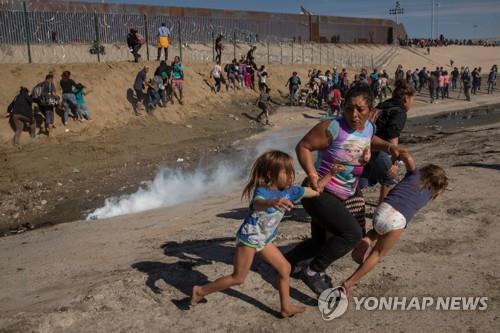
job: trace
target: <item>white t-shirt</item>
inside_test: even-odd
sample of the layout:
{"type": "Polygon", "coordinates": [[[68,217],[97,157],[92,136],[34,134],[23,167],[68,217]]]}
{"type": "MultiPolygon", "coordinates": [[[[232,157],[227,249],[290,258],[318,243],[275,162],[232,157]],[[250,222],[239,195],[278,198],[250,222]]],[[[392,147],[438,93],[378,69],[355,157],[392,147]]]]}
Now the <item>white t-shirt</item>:
{"type": "Polygon", "coordinates": [[[215,65],[212,70],[212,76],[215,78],[220,78],[222,70],[221,66],[219,65],[215,65]]]}
{"type": "Polygon", "coordinates": [[[262,72],[258,72],[258,73],[260,80],[261,83],[265,84],[267,80],[267,72],[263,71],[262,72]]]}

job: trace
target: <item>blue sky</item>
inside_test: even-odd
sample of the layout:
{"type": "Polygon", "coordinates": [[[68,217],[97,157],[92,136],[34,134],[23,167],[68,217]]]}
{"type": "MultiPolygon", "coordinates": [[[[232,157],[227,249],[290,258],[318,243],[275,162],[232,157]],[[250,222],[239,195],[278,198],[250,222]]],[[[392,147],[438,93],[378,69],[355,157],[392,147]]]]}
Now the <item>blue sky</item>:
{"type": "MultiPolygon", "coordinates": [[[[395,7],[395,1],[391,0],[261,0],[179,0],[175,1],[169,0],[103,0],[88,1],[91,2],[115,2],[131,4],[148,4],[172,6],[264,11],[275,12],[298,13],[301,5],[315,14],[326,15],[384,18],[393,18],[388,15],[388,9],[395,7]]],[[[439,5],[439,32],[450,38],[489,38],[493,37],[500,38],[500,0],[435,0],[439,5]]],[[[432,0],[417,0],[409,1],[401,0],[400,4],[405,10],[405,14],[400,17],[400,21],[404,24],[410,37],[429,37],[431,32],[431,16],[432,0]]]]}

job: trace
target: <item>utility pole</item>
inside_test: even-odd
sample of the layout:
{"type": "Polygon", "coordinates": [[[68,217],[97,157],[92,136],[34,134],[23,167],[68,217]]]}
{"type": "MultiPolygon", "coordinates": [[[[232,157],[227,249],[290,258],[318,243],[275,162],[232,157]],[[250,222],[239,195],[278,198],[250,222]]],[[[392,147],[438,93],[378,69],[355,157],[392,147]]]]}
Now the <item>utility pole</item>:
{"type": "Polygon", "coordinates": [[[432,0],[431,17],[431,34],[430,39],[434,39],[434,12],[435,4],[435,0],[432,0]]]}
{"type": "Polygon", "coordinates": [[[436,4],[436,39],[439,39],[440,35],[439,34],[439,10],[440,4],[439,0],[436,4]]]}
{"type": "Polygon", "coordinates": [[[404,8],[401,8],[400,3],[399,1],[396,1],[395,8],[391,9],[389,9],[389,14],[391,15],[395,15],[396,17],[396,28],[394,34],[395,34],[395,38],[393,38],[394,42],[395,45],[396,43],[396,41],[399,36],[398,32],[399,30],[399,24],[398,15],[400,15],[404,14],[404,8]]]}

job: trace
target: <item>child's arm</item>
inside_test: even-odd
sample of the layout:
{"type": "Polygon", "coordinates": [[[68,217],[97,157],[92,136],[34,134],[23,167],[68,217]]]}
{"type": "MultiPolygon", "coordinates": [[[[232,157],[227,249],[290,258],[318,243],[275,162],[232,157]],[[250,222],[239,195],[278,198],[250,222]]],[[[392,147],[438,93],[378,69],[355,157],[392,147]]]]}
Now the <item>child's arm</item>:
{"type": "Polygon", "coordinates": [[[252,203],[252,208],[257,211],[261,211],[272,207],[279,210],[283,209],[289,211],[293,208],[293,203],[289,200],[285,198],[280,198],[267,200],[262,198],[256,198],[252,203]]]}
{"type": "Polygon", "coordinates": [[[325,175],[318,181],[318,185],[320,189],[323,189],[328,183],[335,174],[341,172],[345,170],[345,166],[341,164],[334,164],[331,169],[330,172],[325,175]]]}
{"type": "Polygon", "coordinates": [[[410,153],[407,150],[401,149],[400,150],[399,160],[403,161],[405,164],[405,165],[407,172],[410,171],[414,171],[416,168],[416,164],[413,158],[410,153]]]}
{"type": "Polygon", "coordinates": [[[320,192],[319,192],[315,190],[310,187],[304,187],[305,192],[304,193],[303,198],[309,198],[316,197],[320,195],[320,192]]]}

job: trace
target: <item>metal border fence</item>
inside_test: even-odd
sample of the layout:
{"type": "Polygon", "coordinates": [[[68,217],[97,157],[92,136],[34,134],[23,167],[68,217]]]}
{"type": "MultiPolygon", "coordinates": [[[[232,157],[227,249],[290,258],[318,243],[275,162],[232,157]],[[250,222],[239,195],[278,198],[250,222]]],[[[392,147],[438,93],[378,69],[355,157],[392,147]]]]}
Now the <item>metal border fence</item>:
{"type": "MultiPolygon", "coordinates": [[[[172,40],[179,45],[181,58],[183,45],[198,43],[213,46],[215,37],[221,32],[225,37],[225,44],[233,44],[233,52],[236,56],[236,44],[279,43],[282,53],[284,45],[301,45],[310,38],[310,25],[308,16],[300,15],[190,9],[171,7],[136,6],[122,5],[103,6],[97,4],[45,1],[41,2],[36,0],[18,1],[10,0],[10,3],[0,2],[0,43],[8,45],[27,45],[29,62],[32,62],[30,49],[31,45],[55,44],[60,45],[73,44],[98,45],[105,44],[124,44],[130,27],[136,28],[146,39],[147,57],[149,61],[149,45],[154,46],[156,42],[156,32],[161,23],[165,23],[170,28],[172,40]]],[[[367,19],[366,24],[361,26],[364,19],[328,17],[323,16],[320,32],[329,36],[321,36],[322,41],[350,43],[354,42],[373,43],[385,43],[388,30],[392,29],[389,21],[367,19]]],[[[367,59],[360,60],[361,55],[349,55],[349,62],[368,63],[367,59]]],[[[304,50],[301,54],[295,55],[295,59],[305,59],[304,50]]],[[[323,54],[320,45],[318,53],[321,63],[323,54]]],[[[268,62],[279,57],[268,54],[268,62]]],[[[315,51],[311,51],[311,62],[315,57],[315,51]]],[[[294,62],[294,55],[292,50],[292,62],[294,62]]],[[[283,63],[283,54],[279,61],[283,63]]],[[[100,61],[99,53],[96,60],[100,61]]]]}

